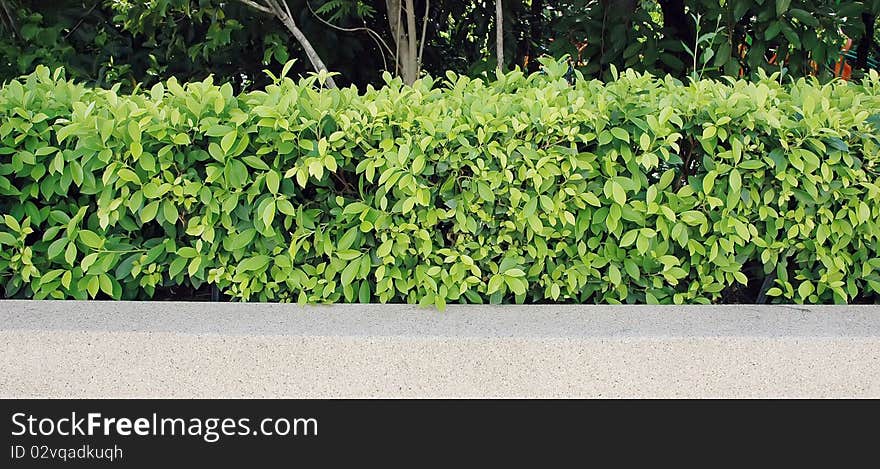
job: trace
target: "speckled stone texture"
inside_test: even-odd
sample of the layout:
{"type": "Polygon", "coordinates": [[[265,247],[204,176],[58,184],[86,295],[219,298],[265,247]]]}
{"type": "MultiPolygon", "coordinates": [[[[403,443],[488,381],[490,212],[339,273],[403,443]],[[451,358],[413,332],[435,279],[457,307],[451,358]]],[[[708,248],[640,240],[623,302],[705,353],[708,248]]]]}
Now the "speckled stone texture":
{"type": "Polygon", "coordinates": [[[301,307],[294,305],[213,303],[0,301],[0,397],[342,397],[696,397],[880,397],[880,306],[604,306],[550,305],[514,306],[450,306],[444,312],[405,305],[348,305],[301,307]]]}

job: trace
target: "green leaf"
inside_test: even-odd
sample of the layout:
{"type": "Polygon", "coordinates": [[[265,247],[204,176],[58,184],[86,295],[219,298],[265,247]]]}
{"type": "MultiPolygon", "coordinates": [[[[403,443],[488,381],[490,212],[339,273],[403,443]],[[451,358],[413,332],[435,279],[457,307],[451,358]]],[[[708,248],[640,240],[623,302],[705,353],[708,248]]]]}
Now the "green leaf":
{"type": "Polygon", "coordinates": [[[21,227],[17,220],[8,214],[4,214],[4,221],[7,226],[16,232],[21,232],[21,227]]]}
{"type": "Polygon", "coordinates": [[[220,147],[224,154],[228,155],[237,138],[237,131],[231,131],[222,137],[220,144],[220,147]]]}
{"type": "Polygon", "coordinates": [[[505,275],[503,278],[508,287],[514,294],[519,295],[523,295],[526,293],[528,285],[526,281],[522,278],[512,277],[505,275]]]}
{"type": "Polygon", "coordinates": [[[637,281],[640,277],[640,273],[639,269],[637,265],[633,260],[629,259],[624,259],[624,268],[628,275],[637,281]]]}
{"type": "Polygon", "coordinates": [[[184,133],[179,133],[172,139],[173,143],[180,145],[190,145],[191,141],[189,135],[188,135],[184,133]]]}
{"type": "Polygon", "coordinates": [[[159,201],[153,201],[148,204],[141,209],[140,214],[140,219],[142,223],[146,223],[152,220],[156,217],[159,207],[159,201]]]}
{"type": "Polygon", "coordinates": [[[41,288],[46,285],[47,285],[56,279],[60,276],[66,271],[62,269],[57,269],[50,271],[43,275],[39,279],[39,284],[41,288]]]}
{"type": "Polygon", "coordinates": [[[504,284],[504,275],[496,274],[491,277],[488,283],[487,294],[492,294],[499,290],[504,284]]]}
{"type": "Polygon", "coordinates": [[[170,265],[169,270],[169,277],[173,278],[180,274],[186,266],[188,261],[187,259],[182,257],[178,257],[173,260],[170,265]]]}
{"type": "Polygon", "coordinates": [[[798,290],[798,294],[801,299],[806,300],[814,291],[814,286],[809,280],[805,280],[799,285],[798,290]]]}
{"type": "Polygon", "coordinates": [[[706,218],[704,214],[700,212],[691,210],[683,212],[680,216],[683,222],[689,225],[699,225],[707,222],[706,218]]]}
{"type": "Polygon", "coordinates": [[[238,266],[237,271],[242,272],[248,272],[252,271],[263,270],[268,264],[271,260],[269,256],[265,255],[258,255],[246,259],[241,262],[238,266]]]}
{"type": "MultiPolygon", "coordinates": [[[[17,239],[10,234],[6,232],[0,232],[0,244],[7,244],[5,245],[13,246],[17,244],[17,239]]],[[[63,248],[63,243],[62,247],[56,251],[54,255],[52,253],[52,245],[50,245],[49,250],[49,258],[55,257],[63,248]]],[[[52,244],[58,243],[60,241],[66,243],[66,239],[59,239],[52,244]]]]}
{"type": "Polygon", "coordinates": [[[73,265],[76,259],[77,254],[77,250],[75,244],[75,243],[70,242],[65,250],[65,260],[68,264],[73,265]]]}
{"type": "Polygon", "coordinates": [[[620,184],[615,181],[612,181],[611,185],[613,200],[617,203],[621,205],[626,204],[626,194],[623,188],[620,184]]]}
{"type": "Polygon", "coordinates": [[[178,249],[177,254],[179,256],[187,259],[191,259],[199,256],[199,252],[193,247],[185,246],[178,249]]]}
{"type": "Polygon", "coordinates": [[[538,216],[536,214],[527,218],[527,221],[531,229],[536,233],[540,234],[543,230],[543,224],[538,216]]]}
{"type": "Polygon", "coordinates": [[[703,179],[702,186],[703,184],[703,192],[709,195],[712,191],[718,173],[713,170],[709,170],[706,174],[703,179]]]}
{"type": "Polygon", "coordinates": [[[306,185],[308,180],[308,172],[304,169],[306,168],[300,168],[296,173],[296,180],[300,187],[305,188],[306,185]]]}
{"type": "Polygon", "coordinates": [[[647,237],[640,234],[637,238],[636,242],[636,246],[637,250],[640,254],[645,254],[650,250],[651,240],[647,237]]]}
{"type": "Polygon", "coordinates": [[[117,171],[117,174],[121,180],[134,183],[140,186],[141,181],[137,174],[133,171],[126,168],[122,168],[117,171]]]}
{"type": "Polygon", "coordinates": [[[100,286],[100,282],[97,276],[90,276],[86,288],[88,293],[91,298],[96,298],[99,291],[100,286]]]}
{"type": "Polygon", "coordinates": [[[625,142],[628,143],[630,142],[630,137],[626,130],[619,128],[613,128],[610,130],[612,135],[616,138],[625,142]]]}
{"type": "Polygon", "coordinates": [[[261,158],[251,155],[242,157],[242,161],[249,166],[255,169],[268,171],[270,168],[261,158]]]}
{"type": "Polygon", "coordinates": [[[223,163],[225,160],[225,153],[218,144],[214,142],[210,142],[208,146],[208,152],[211,156],[213,158],[219,162],[223,163]]]}
{"type": "Polygon", "coordinates": [[[138,164],[142,169],[146,171],[151,172],[155,171],[155,160],[154,156],[149,153],[143,153],[138,160],[138,164]]]}
{"type": "Polygon", "coordinates": [[[179,218],[179,214],[176,205],[170,200],[167,199],[162,202],[163,215],[166,221],[172,224],[176,224],[179,218]]]}
{"type": "Polygon", "coordinates": [[[791,2],[791,0],[776,0],[776,13],[777,17],[781,17],[788,9],[791,2]]]}
{"type": "Polygon", "coordinates": [[[279,190],[280,182],[280,176],[276,171],[271,171],[265,174],[266,180],[267,188],[271,194],[277,194],[279,190]]]}
{"type": "Polygon", "coordinates": [[[586,192],[582,194],[582,197],[586,203],[596,207],[601,207],[601,203],[599,198],[591,192],[586,192]]]}
{"type": "Polygon", "coordinates": [[[632,245],[635,241],[638,235],[638,230],[630,230],[624,234],[620,241],[620,247],[626,247],[632,245]]]}
{"type": "Polygon", "coordinates": [[[351,249],[347,249],[341,250],[336,251],[336,256],[341,259],[348,261],[356,259],[360,259],[363,255],[363,253],[357,250],[351,249]]]}
{"type": "Polygon", "coordinates": [[[702,134],[702,138],[703,140],[707,140],[711,139],[716,136],[717,130],[717,128],[713,125],[711,125],[704,128],[702,134]]]}
{"type": "Polygon", "coordinates": [[[136,121],[132,120],[127,123],[127,131],[129,136],[133,142],[141,142],[141,131],[139,125],[136,121]]]}
{"type": "Polygon", "coordinates": [[[742,182],[740,172],[736,169],[732,169],[729,176],[729,180],[730,190],[734,193],[738,195],[742,187],[742,182]]]}
{"type": "Polygon", "coordinates": [[[276,204],[278,211],[286,215],[291,216],[295,216],[296,212],[294,207],[290,201],[286,199],[277,199],[276,204]]]}
{"type": "Polygon", "coordinates": [[[360,269],[360,262],[353,261],[348,263],[341,273],[341,285],[345,286],[347,285],[351,285],[355,277],[358,273],[360,269]]]}
{"type": "Polygon", "coordinates": [[[194,277],[198,274],[201,263],[202,257],[194,257],[190,262],[187,269],[187,272],[190,277],[194,277]]]}
{"type": "Polygon", "coordinates": [[[808,26],[815,28],[819,27],[820,25],[819,21],[810,13],[804,10],[800,9],[793,8],[788,11],[797,19],[802,23],[808,26]]]}
{"type": "Polygon", "coordinates": [[[485,202],[494,203],[495,199],[494,193],[490,190],[489,186],[484,183],[477,182],[476,185],[480,196],[485,202]]]}
{"type": "Polygon", "coordinates": [[[376,251],[376,255],[381,258],[385,257],[389,255],[392,249],[393,245],[393,241],[389,239],[383,242],[376,251]]]}
{"type": "Polygon", "coordinates": [[[641,150],[646,152],[650,149],[651,143],[651,139],[650,135],[646,133],[642,133],[639,140],[639,146],[641,150]]]}
{"type": "Polygon", "coordinates": [[[765,40],[770,41],[774,39],[778,35],[782,28],[782,23],[778,21],[774,21],[769,25],[765,31],[764,36],[765,40]]]}
{"type": "Polygon", "coordinates": [[[78,235],[79,239],[87,246],[94,249],[98,249],[104,246],[104,240],[95,233],[89,230],[79,230],[78,235]]]}
{"type": "Polygon", "coordinates": [[[226,135],[233,130],[231,127],[224,125],[214,125],[205,130],[205,135],[209,137],[221,137],[226,135]]]}
{"type": "Polygon", "coordinates": [[[610,264],[608,271],[609,280],[613,285],[618,285],[622,282],[622,278],[621,273],[619,269],[615,264],[610,264]]]}
{"type": "Polygon", "coordinates": [[[369,303],[371,298],[370,287],[370,283],[366,280],[360,282],[360,287],[358,293],[358,303],[369,303]]]}
{"type": "Polygon", "coordinates": [[[113,297],[113,286],[110,277],[105,274],[101,274],[98,276],[99,282],[100,290],[109,296],[113,297]]]}
{"type": "Polygon", "coordinates": [[[862,223],[866,223],[870,220],[871,216],[871,212],[869,206],[863,201],[859,202],[858,215],[859,221],[862,223]]]}
{"type": "Polygon", "coordinates": [[[155,101],[161,101],[163,97],[164,93],[164,85],[160,82],[153,85],[150,90],[150,94],[151,98],[155,101]]]}
{"type": "Polygon", "coordinates": [[[525,272],[518,268],[513,268],[504,272],[504,275],[511,277],[518,278],[527,276],[525,272]]]}
{"type": "Polygon", "coordinates": [[[766,165],[762,161],[756,160],[745,160],[738,165],[739,168],[749,170],[754,170],[759,169],[764,167],[766,165]]]}
{"type": "Polygon", "coordinates": [[[674,170],[671,169],[664,172],[661,176],[659,188],[664,188],[669,186],[674,179],[676,174],[674,170]]]}
{"type": "Polygon", "coordinates": [[[266,227],[270,227],[273,223],[276,210],[275,199],[271,199],[264,207],[261,216],[261,220],[266,227]]]}

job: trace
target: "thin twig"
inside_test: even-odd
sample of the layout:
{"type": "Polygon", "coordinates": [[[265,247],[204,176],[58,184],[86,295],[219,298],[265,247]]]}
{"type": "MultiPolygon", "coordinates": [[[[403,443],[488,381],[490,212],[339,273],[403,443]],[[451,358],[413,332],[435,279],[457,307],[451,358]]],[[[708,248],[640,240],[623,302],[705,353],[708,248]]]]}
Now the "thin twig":
{"type": "Polygon", "coordinates": [[[418,55],[418,68],[421,69],[425,42],[426,42],[426,34],[428,19],[430,8],[430,0],[426,0],[424,14],[423,18],[422,33],[420,48],[418,55]]]}
{"type": "MultiPolygon", "coordinates": [[[[284,4],[284,10],[278,0],[265,0],[267,7],[274,16],[282,22],[282,23],[299,43],[303,48],[312,65],[317,73],[321,73],[328,72],[327,68],[307,38],[299,28],[290,13],[286,0],[281,0],[284,4]]],[[[330,88],[337,88],[332,76],[327,76],[321,85],[325,84],[330,88]]]]}
{"type": "Polygon", "coordinates": [[[5,0],[0,0],[0,5],[5,13],[6,19],[8,23],[13,37],[18,36],[19,34],[15,20],[5,0]]]}
{"type": "Polygon", "coordinates": [[[264,5],[251,0],[239,0],[239,2],[243,3],[253,8],[266,13],[275,15],[275,12],[271,8],[264,5]]]}
{"type": "Polygon", "coordinates": [[[395,45],[396,43],[395,52],[396,63],[395,66],[395,75],[400,75],[400,70],[399,66],[403,66],[400,62],[400,43],[402,39],[402,32],[400,28],[401,27],[403,6],[402,4],[402,0],[398,0],[397,4],[398,4],[397,26],[395,36],[395,45]]]}
{"type": "Polygon", "coordinates": [[[97,2],[82,16],[76,24],[64,37],[65,40],[68,39],[71,34],[80,27],[87,17],[94,11],[97,6],[97,2]]]}
{"type": "Polygon", "coordinates": [[[498,72],[502,72],[504,64],[503,30],[503,7],[502,0],[495,0],[495,7],[496,13],[495,18],[496,48],[496,68],[498,72]]]}
{"type": "Polygon", "coordinates": [[[287,2],[287,0],[277,0],[280,1],[283,5],[284,7],[288,17],[292,19],[294,17],[293,16],[289,7],[289,5],[287,2]]]}
{"type": "Polygon", "coordinates": [[[356,28],[346,28],[335,25],[320,17],[312,7],[309,1],[307,0],[306,4],[313,16],[325,25],[338,30],[346,32],[353,32],[366,31],[378,46],[383,60],[383,65],[386,70],[388,68],[382,47],[384,46],[389,54],[393,55],[394,53],[377,32],[370,28],[365,26],[356,28]]]}

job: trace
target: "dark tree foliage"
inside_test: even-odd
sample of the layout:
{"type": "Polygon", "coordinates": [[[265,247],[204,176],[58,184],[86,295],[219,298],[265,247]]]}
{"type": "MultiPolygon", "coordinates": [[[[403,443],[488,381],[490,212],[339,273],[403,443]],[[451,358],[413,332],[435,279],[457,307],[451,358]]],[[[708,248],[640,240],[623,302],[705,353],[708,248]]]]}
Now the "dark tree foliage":
{"type": "MultiPolygon", "coordinates": [[[[501,0],[504,14],[504,67],[538,71],[538,56],[571,56],[571,65],[588,77],[610,79],[612,66],[680,77],[756,77],[759,72],[781,72],[784,77],[814,75],[829,80],[848,37],[854,41],[849,60],[856,76],[877,65],[879,0],[501,0]]],[[[264,70],[277,73],[289,59],[297,59],[290,73],[301,74],[313,71],[299,44],[277,19],[235,0],[0,0],[0,81],[32,71],[37,64],[66,67],[70,75],[97,85],[119,84],[124,89],[150,86],[164,77],[175,76],[182,80],[199,80],[210,74],[240,90],[263,86],[271,80],[264,70]]],[[[296,22],[342,86],[381,86],[384,70],[396,74],[393,43],[385,0],[287,0],[296,22]]],[[[441,77],[447,70],[474,75],[493,76],[496,57],[494,36],[495,0],[414,0],[419,29],[425,30],[422,72],[441,77]]]]}
{"type": "Polygon", "coordinates": [[[41,1],[9,0],[0,0],[0,77],[2,81],[31,71],[39,64],[55,67],[64,66],[74,75],[83,79],[101,84],[109,84],[130,76],[135,54],[142,53],[143,48],[112,23],[113,10],[93,1],[47,0],[41,1]]]}

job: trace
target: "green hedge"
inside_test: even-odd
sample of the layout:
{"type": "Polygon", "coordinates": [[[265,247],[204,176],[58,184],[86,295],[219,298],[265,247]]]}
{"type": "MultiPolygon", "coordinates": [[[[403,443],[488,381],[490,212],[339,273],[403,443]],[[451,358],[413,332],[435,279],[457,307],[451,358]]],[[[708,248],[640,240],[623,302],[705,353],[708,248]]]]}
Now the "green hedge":
{"type": "Polygon", "coordinates": [[[404,302],[442,305],[451,302],[706,303],[723,301],[729,292],[762,284],[772,302],[877,302],[880,289],[880,78],[876,73],[861,84],[798,82],[781,86],[772,76],[755,83],[705,81],[689,84],[627,72],[608,84],[580,79],[571,87],[563,77],[565,63],[547,63],[547,73],[526,76],[514,71],[491,83],[450,75],[444,80],[423,79],[411,88],[389,78],[383,89],[315,91],[315,76],[296,82],[282,77],[266,89],[234,96],[229,85],[167,82],[130,96],[73,83],[45,68],[0,88],[0,276],[5,297],[46,298],[140,298],[214,285],[233,298],[243,300],[320,302],[404,302]]]}

